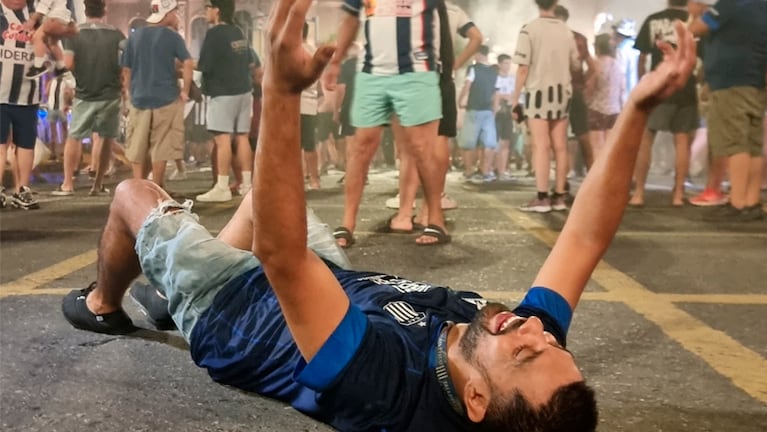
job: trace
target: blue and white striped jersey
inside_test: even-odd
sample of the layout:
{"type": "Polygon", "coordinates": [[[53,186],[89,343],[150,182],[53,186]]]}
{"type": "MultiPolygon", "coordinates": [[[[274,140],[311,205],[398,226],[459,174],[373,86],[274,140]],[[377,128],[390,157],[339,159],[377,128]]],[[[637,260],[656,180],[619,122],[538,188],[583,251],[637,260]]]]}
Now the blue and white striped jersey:
{"type": "Polygon", "coordinates": [[[358,16],[363,23],[365,39],[365,53],[360,58],[360,71],[375,75],[395,75],[413,72],[426,72],[436,70],[438,54],[435,41],[439,35],[435,30],[435,22],[438,18],[436,7],[438,0],[344,0],[343,9],[349,13],[358,16]]]}
{"type": "Polygon", "coordinates": [[[22,26],[29,18],[30,14],[34,12],[33,1],[28,1],[26,6],[20,10],[12,10],[0,2],[0,104],[31,105],[39,104],[41,94],[40,79],[29,80],[25,76],[28,68],[32,66],[34,57],[31,34],[23,30],[22,26]]]}

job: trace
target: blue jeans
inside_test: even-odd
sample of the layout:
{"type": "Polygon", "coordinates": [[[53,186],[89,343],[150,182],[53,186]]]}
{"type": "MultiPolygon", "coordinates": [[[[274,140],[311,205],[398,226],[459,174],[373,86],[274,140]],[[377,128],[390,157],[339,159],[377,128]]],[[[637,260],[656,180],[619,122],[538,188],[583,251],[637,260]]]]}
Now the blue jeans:
{"type": "Polygon", "coordinates": [[[464,150],[471,150],[476,149],[480,140],[486,149],[495,150],[498,145],[498,141],[494,111],[480,111],[468,110],[465,114],[464,123],[459,138],[459,145],[464,150]]]}
{"type": "MultiPolygon", "coordinates": [[[[198,221],[198,217],[191,212],[192,201],[180,204],[171,199],[162,203],[150,213],[138,233],[135,248],[143,272],[151,284],[169,300],[169,311],[182,335],[188,341],[195,324],[212,303],[218,292],[232,279],[260,265],[258,260],[251,251],[237,249],[212,236],[198,221]]],[[[308,236],[308,247],[312,249],[321,257],[343,268],[349,268],[350,264],[346,255],[336,242],[329,228],[318,219],[311,210],[307,210],[308,236]]]]}

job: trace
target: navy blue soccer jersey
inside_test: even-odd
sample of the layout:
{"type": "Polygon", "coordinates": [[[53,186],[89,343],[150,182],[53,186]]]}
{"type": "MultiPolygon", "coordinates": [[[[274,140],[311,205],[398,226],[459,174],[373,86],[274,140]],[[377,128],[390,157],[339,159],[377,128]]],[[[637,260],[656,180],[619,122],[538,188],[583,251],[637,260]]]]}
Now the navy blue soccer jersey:
{"type": "MultiPolygon", "coordinates": [[[[336,330],[309,364],[304,361],[289,332],[275,296],[260,266],[232,281],[218,293],[214,301],[195,326],[190,338],[191,354],[196,364],[206,369],[214,381],[279,400],[316,419],[343,431],[413,431],[438,430],[442,432],[466,430],[470,425],[452,409],[443,393],[436,372],[436,345],[441,331],[448,322],[468,323],[487,302],[478,295],[377,273],[332,269],[351,301],[350,309],[336,330]]],[[[522,316],[536,315],[542,319],[546,328],[563,344],[572,313],[564,300],[552,291],[536,287],[515,312],[522,316]]]]}

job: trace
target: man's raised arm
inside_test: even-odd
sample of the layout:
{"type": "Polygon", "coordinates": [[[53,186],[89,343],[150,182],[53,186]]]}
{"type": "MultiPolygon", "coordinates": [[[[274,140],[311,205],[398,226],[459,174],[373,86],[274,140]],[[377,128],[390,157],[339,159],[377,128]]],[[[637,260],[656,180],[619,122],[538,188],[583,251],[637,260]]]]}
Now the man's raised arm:
{"type": "Polygon", "coordinates": [[[274,4],[270,17],[268,33],[269,38],[263,83],[263,106],[259,145],[256,153],[253,186],[253,252],[259,259],[275,293],[291,333],[302,355],[307,362],[314,357],[347,314],[350,302],[329,268],[311,251],[307,249],[307,226],[301,157],[299,108],[301,91],[316,81],[333,53],[333,47],[322,46],[312,57],[302,46],[302,27],[312,0],[280,0],[274,4]]]}
{"type": "Polygon", "coordinates": [[[664,62],[653,71],[647,74],[634,89],[608,140],[608,146],[589,172],[578,194],[567,221],[557,241],[535,280],[534,285],[550,288],[563,296],[573,310],[576,306],[587,282],[597,264],[609,246],[618,228],[628,201],[630,186],[637,154],[650,111],[657,104],[684,86],[692,71],[696,61],[695,43],[691,34],[680,21],[676,25],[679,44],[676,50],[666,43],[658,44],[664,53],[664,62]]]}
{"type": "Polygon", "coordinates": [[[340,70],[341,64],[347,56],[348,50],[352,43],[356,39],[360,26],[359,13],[362,6],[362,1],[358,0],[346,0],[342,8],[346,13],[339,27],[336,45],[336,50],[322,78],[323,84],[326,88],[332,91],[335,90],[340,70]]]}

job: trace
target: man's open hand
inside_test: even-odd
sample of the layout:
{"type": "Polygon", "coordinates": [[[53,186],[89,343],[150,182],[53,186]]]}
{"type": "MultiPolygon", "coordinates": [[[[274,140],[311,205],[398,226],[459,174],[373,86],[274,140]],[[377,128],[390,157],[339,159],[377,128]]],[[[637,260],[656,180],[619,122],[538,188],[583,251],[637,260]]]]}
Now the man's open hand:
{"type": "Polygon", "coordinates": [[[263,85],[265,89],[273,89],[282,94],[298,94],[317,80],[320,75],[334,53],[335,47],[326,45],[321,47],[312,55],[303,48],[302,31],[308,9],[312,5],[312,0],[279,0],[273,7],[270,15],[268,27],[269,43],[263,85]]]}
{"type": "Polygon", "coordinates": [[[658,42],[658,46],[664,55],[663,62],[654,70],[643,77],[633,91],[631,97],[637,106],[644,109],[649,109],[655,106],[685,86],[697,61],[696,43],[692,35],[681,21],[676,21],[675,25],[677,36],[677,45],[676,49],[666,42],[658,42]]]}

